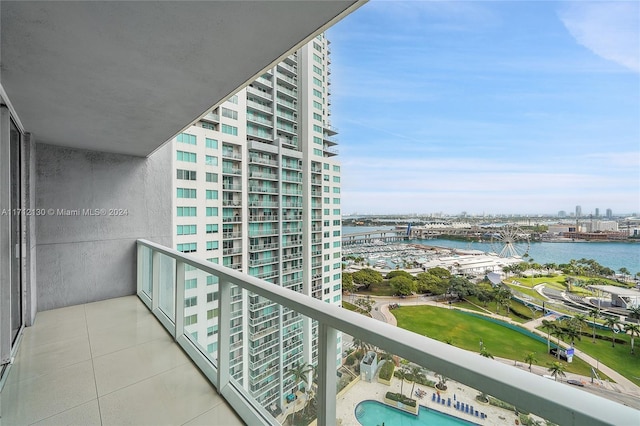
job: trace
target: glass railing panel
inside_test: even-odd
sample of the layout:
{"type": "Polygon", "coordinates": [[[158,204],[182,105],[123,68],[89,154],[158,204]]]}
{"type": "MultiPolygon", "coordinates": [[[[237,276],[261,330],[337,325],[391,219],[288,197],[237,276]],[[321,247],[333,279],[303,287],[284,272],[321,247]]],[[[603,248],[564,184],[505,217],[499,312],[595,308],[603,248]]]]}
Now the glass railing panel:
{"type": "Polygon", "coordinates": [[[266,298],[251,293],[247,298],[246,339],[246,346],[231,344],[231,381],[238,387],[242,387],[250,398],[280,424],[307,425],[316,419],[318,407],[316,400],[317,384],[315,367],[317,363],[309,349],[312,336],[312,322],[310,318],[286,308],[266,298]],[[234,367],[234,362],[237,358],[244,360],[246,374],[234,367]]]}
{"type": "Polygon", "coordinates": [[[184,268],[184,278],[185,288],[183,300],[179,302],[184,306],[184,317],[182,333],[203,353],[209,358],[213,365],[217,365],[218,332],[219,328],[218,319],[219,281],[217,277],[185,263],[184,268]]]}
{"type": "Polygon", "coordinates": [[[154,297],[153,296],[153,273],[152,269],[153,259],[153,252],[150,248],[143,246],[139,246],[139,249],[138,253],[141,258],[141,268],[140,272],[141,286],[142,291],[150,298],[154,297]]]}
{"type": "Polygon", "coordinates": [[[175,276],[176,260],[161,253],[157,253],[158,258],[158,262],[153,264],[155,269],[156,265],[159,269],[158,282],[159,283],[158,306],[171,321],[175,321],[175,276]]]}

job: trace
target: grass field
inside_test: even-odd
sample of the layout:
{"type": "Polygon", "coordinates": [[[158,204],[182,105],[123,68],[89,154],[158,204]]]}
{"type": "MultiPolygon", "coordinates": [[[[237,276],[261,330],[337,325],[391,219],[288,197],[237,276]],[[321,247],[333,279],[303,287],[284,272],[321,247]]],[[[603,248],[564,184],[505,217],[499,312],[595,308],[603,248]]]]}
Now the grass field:
{"type": "MultiPolygon", "coordinates": [[[[615,335],[617,339],[625,340],[626,344],[616,344],[614,348],[611,347],[611,342],[597,339],[594,344],[591,337],[582,336],[581,340],[575,342],[575,347],[588,354],[602,363],[612,368],[636,384],[640,386],[640,338],[636,337],[635,342],[636,350],[634,355],[630,354],[630,336],[620,333],[615,335]]],[[[610,331],[598,330],[598,334],[611,337],[614,334],[610,331]]],[[[592,328],[586,327],[582,330],[586,332],[592,328]]]]}
{"type": "MultiPolygon", "coordinates": [[[[467,315],[454,309],[446,309],[430,306],[404,306],[391,312],[396,316],[399,328],[400,327],[437,340],[450,343],[455,346],[478,353],[481,338],[485,347],[493,356],[511,359],[522,362],[528,353],[535,352],[538,359],[537,365],[545,366],[557,360],[552,356],[546,353],[547,349],[546,342],[540,342],[532,338],[497,324],[467,315]]],[[[567,365],[567,371],[586,376],[590,376],[590,368],[588,364],[574,357],[574,362],[567,365]]]]}

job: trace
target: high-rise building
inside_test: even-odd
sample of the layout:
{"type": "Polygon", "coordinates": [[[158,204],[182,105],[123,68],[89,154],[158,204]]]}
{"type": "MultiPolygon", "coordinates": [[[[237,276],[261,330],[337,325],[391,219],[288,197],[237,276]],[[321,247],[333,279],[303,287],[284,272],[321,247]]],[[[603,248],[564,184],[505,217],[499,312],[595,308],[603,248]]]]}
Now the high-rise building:
{"type": "Polygon", "coordinates": [[[575,214],[576,218],[578,218],[582,217],[582,209],[580,205],[577,205],[575,208],[575,214]]]}
{"type": "Polygon", "coordinates": [[[600,217],[600,212],[599,208],[595,208],[595,217],[598,218],[600,217]]]}
{"type": "MultiPolygon", "coordinates": [[[[341,304],[341,252],[340,167],[336,155],[336,132],[330,122],[330,75],[329,42],[323,34],[319,36],[266,72],[181,134],[174,140],[175,245],[177,249],[330,303],[341,304]]],[[[317,325],[258,296],[239,292],[233,295],[232,320],[237,326],[231,336],[231,374],[264,406],[281,403],[284,396],[295,390],[295,378],[286,373],[299,364],[315,364],[317,360],[317,325]]],[[[191,325],[194,339],[212,355],[217,350],[216,299],[206,285],[217,286],[212,278],[185,271],[186,299],[190,309],[184,320],[191,325]]],[[[341,350],[337,348],[335,362],[339,365],[341,350]]]]}

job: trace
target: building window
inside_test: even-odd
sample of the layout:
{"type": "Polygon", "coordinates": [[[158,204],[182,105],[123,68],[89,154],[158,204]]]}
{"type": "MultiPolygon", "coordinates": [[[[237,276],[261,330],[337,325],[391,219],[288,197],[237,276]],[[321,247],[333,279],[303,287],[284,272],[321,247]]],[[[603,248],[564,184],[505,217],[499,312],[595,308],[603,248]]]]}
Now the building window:
{"type": "Polygon", "coordinates": [[[333,198],[333,204],[340,204],[340,198],[333,198]]]}
{"type": "Polygon", "coordinates": [[[192,314],[194,315],[186,316],[185,315],[184,322],[184,326],[187,326],[197,324],[197,314],[192,314]]]}
{"type": "Polygon", "coordinates": [[[212,293],[207,293],[207,303],[210,303],[214,301],[218,300],[218,293],[216,292],[210,292],[212,293]]]}
{"type": "Polygon", "coordinates": [[[314,148],[313,151],[314,155],[321,156],[322,156],[322,150],[314,148]]]}
{"type": "Polygon", "coordinates": [[[217,258],[207,258],[207,261],[215,264],[219,264],[219,258],[215,257],[217,258]]]}
{"type": "Polygon", "coordinates": [[[206,233],[210,234],[213,233],[218,233],[218,224],[206,224],[206,233]]]}
{"type": "Polygon", "coordinates": [[[322,119],[322,115],[314,112],[313,114],[313,118],[316,120],[320,121],[321,123],[322,119]]]}
{"type": "Polygon", "coordinates": [[[341,296],[342,295],[338,294],[334,296],[333,297],[333,302],[335,303],[340,301],[341,297],[341,296]]]}
{"type": "Polygon", "coordinates": [[[235,104],[238,104],[238,96],[236,95],[234,95],[228,99],[228,102],[235,104]]]}
{"type": "Polygon", "coordinates": [[[313,89],[313,92],[314,96],[318,97],[318,98],[322,99],[323,95],[322,97],[322,92],[316,89],[313,89]]]}
{"type": "Polygon", "coordinates": [[[197,230],[197,225],[177,225],[177,235],[194,235],[197,233],[196,228],[197,230]]]}
{"type": "Polygon", "coordinates": [[[218,191],[216,190],[206,190],[206,199],[209,200],[217,200],[218,198],[218,191]]]}
{"type": "Polygon", "coordinates": [[[322,60],[321,57],[314,53],[313,56],[313,60],[318,63],[321,64],[322,64],[322,60]]]}
{"type": "Polygon", "coordinates": [[[319,136],[314,136],[313,138],[313,142],[316,144],[322,145],[322,138],[318,137],[319,136]]]}
{"type": "Polygon", "coordinates": [[[206,210],[206,216],[209,217],[217,217],[218,215],[218,208],[216,207],[207,207],[206,210]]]}
{"type": "MultiPolygon", "coordinates": [[[[339,291],[341,287],[341,284],[335,284],[333,287],[333,291],[339,291]]],[[[338,279],[340,279],[339,274],[336,275],[338,275],[338,279]]],[[[335,275],[334,276],[335,278],[335,275]]]]}
{"type": "Polygon", "coordinates": [[[334,165],[333,167],[333,171],[336,172],[340,172],[340,166],[338,165],[334,165]]]}
{"type": "Polygon", "coordinates": [[[340,236],[340,232],[342,231],[339,230],[335,230],[333,231],[333,235],[334,237],[338,237],[340,236]]]}
{"type": "Polygon", "coordinates": [[[218,278],[212,275],[208,275],[207,278],[207,286],[213,285],[218,283],[218,278]]]}
{"type": "Polygon", "coordinates": [[[325,197],[324,196],[323,201],[325,204],[329,204],[330,203],[330,199],[329,197],[325,197]]]}
{"type": "Polygon", "coordinates": [[[318,125],[313,124],[315,125],[313,125],[313,130],[316,132],[322,133],[322,127],[318,125]]]}
{"type": "Polygon", "coordinates": [[[195,181],[196,179],[196,171],[177,169],[177,179],[182,180],[188,180],[195,181]]]}
{"type": "Polygon", "coordinates": [[[336,215],[340,215],[341,213],[340,214],[340,209],[333,209],[333,214],[336,215]]]}
{"type": "Polygon", "coordinates": [[[189,290],[197,288],[197,279],[193,278],[195,279],[189,279],[185,280],[185,290],[189,290]]]}
{"type": "Polygon", "coordinates": [[[185,308],[192,307],[197,305],[197,296],[195,296],[191,297],[185,298],[185,308]]]}
{"type": "Polygon", "coordinates": [[[218,315],[219,310],[220,309],[216,308],[207,311],[207,319],[210,320],[217,317],[218,315]]]}
{"type": "Polygon", "coordinates": [[[322,104],[320,102],[314,101],[313,102],[314,109],[315,108],[319,110],[322,110],[322,104]]]}
{"type": "Polygon", "coordinates": [[[177,244],[177,250],[181,252],[186,253],[196,252],[197,250],[197,243],[186,243],[182,244],[177,244]]]}
{"type": "Polygon", "coordinates": [[[234,126],[223,124],[222,123],[221,129],[222,133],[228,134],[230,135],[237,136],[238,134],[238,128],[234,126]]]}
{"type": "Polygon", "coordinates": [[[177,207],[177,216],[180,217],[190,217],[197,216],[197,208],[195,207],[177,207]]]}
{"type": "Polygon", "coordinates": [[[219,247],[219,242],[217,241],[207,241],[206,244],[206,250],[208,251],[217,250],[219,247]]]}
{"type": "Polygon", "coordinates": [[[236,120],[238,119],[238,115],[237,111],[223,107],[221,108],[222,116],[224,117],[236,120]]]}
{"type": "Polygon", "coordinates": [[[196,154],[191,152],[183,151],[179,151],[179,150],[175,153],[177,153],[177,161],[182,161],[194,163],[196,162],[196,154]]]}
{"type": "Polygon", "coordinates": [[[215,173],[206,172],[205,178],[206,176],[206,182],[218,183],[218,175],[215,173]]]}
{"type": "Polygon", "coordinates": [[[340,177],[338,176],[333,176],[333,182],[336,183],[340,183],[340,177]]]}
{"type": "Polygon", "coordinates": [[[181,143],[184,143],[192,145],[196,145],[197,141],[197,139],[195,135],[193,135],[185,133],[182,133],[177,136],[177,141],[181,143]]]}
{"type": "Polygon", "coordinates": [[[206,148],[215,149],[219,148],[218,147],[218,141],[214,139],[208,138],[207,137],[205,141],[206,143],[206,148]]]}
{"type": "Polygon", "coordinates": [[[336,241],[334,242],[333,243],[333,247],[335,248],[339,248],[341,245],[341,241],[336,241]]]}
{"type": "Polygon", "coordinates": [[[186,188],[177,188],[177,198],[184,198],[195,199],[196,197],[196,189],[186,188]]]}
{"type": "Polygon", "coordinates": [[[218,166],[218,158],[219,157],[206,155],[205,158],[205,164],[209,166],[218,166]]]}
{"type": "Polygon", "coordinates": [[[314,73],[319,74],[317,75],[322,75],[322,69],[319,67],[315,65],[313,65],[313,69],[314,73]]]}
{"type": "Polygon", "coordinates": [[[341,226],[341,221],[339,220],[333,220],[333,225],[336,226],[341,226]]]}
{"type": "Polygon", "coordinates": [[[339,194],[340,192],[340,188],[338,187],[333,187],[333,193],[335,194],[339,194]]]}
{"type": "Polygon", "coordinates": [[[315,77],[313,77],[313,83],[318,86],[322,87],[322,81],[319,79],[315,77]]]}

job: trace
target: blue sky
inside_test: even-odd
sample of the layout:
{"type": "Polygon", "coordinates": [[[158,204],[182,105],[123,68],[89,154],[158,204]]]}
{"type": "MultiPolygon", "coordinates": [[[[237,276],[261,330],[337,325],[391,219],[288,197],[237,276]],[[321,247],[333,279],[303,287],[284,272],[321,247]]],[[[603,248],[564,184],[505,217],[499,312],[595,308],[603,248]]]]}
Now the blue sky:
{"type": "Polygon", "coordinates": [[[556,213],[560,210],[573,211],[578,204],[586,214],[611,208],[614,213],[640,212],[640,2],[634,1],[621,2],[489,1],[371,1],[328,30],[332,53],[332,124],[338,127],[342,168],[342,214],[423,213],[556,213]]]}

